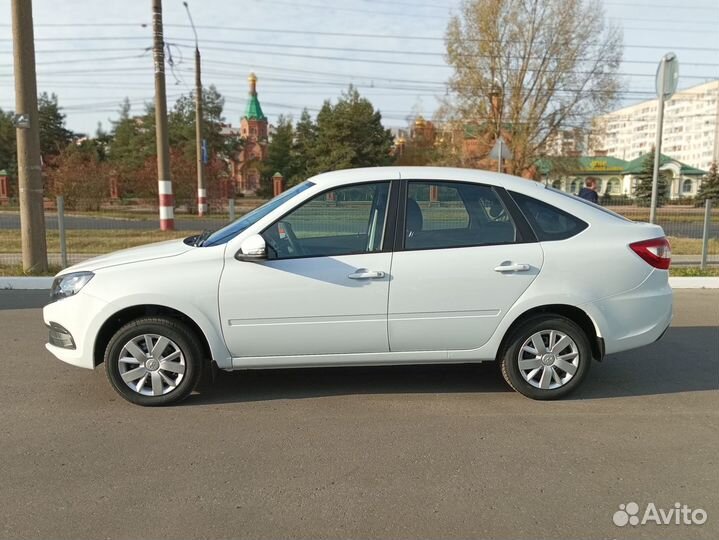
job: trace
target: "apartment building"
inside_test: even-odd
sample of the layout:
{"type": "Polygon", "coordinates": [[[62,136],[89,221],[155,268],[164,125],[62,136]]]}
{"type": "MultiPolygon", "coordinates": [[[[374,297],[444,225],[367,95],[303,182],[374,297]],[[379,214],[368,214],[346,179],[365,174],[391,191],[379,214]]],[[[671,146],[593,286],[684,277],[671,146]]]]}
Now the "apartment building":
{"type": "MultiPolygon", "coordinates": [[[[674,159],[699,169],[708,170],[712,162],[719,159],[719,79],[677,92],[665,105],[662,153],[674,159]]],[[[590,154],[594,155],[602,153],[627,161],[631,161],[650,151],[655,142],[657,125],[656,121],[658,100],[654,99],[632,105],[594,119],[590,143],[590,154]]]]}

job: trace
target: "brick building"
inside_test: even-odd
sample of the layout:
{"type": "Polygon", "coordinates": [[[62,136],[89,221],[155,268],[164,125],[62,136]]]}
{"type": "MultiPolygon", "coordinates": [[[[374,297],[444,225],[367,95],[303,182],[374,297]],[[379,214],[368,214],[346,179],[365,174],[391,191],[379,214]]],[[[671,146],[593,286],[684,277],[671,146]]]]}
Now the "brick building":
{"type": "Polygon", "coordinates": [[[268,121],[262,110],[257,93],[257,76],[252,72],[248,77],[249,85],[249,96],[244,115],[241,120],[240,127],[240,135],[244,141],[243,149],[237,153],[232,163],[232,174],[237,191],[246,194],[254,193],[260,188],[261,170],[261,162],[267,158],[268,133],[268,121]]]}

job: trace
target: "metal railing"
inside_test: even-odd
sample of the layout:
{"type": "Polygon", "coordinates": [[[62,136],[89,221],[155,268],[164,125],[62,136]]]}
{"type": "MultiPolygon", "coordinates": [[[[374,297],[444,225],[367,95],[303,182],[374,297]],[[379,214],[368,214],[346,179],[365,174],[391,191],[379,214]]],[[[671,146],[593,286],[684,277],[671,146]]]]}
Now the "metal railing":
{"type": "MultiPolygon", "coordinates": [[[[210,201],[210,213],[200,218],[195,214],[196,200],[176,200],[175,231],[160,231],[157,210],[152,201],[112,202],[93,206],[82,201],[67,201],[60,197],[55,201],[46,201],[45,221],[49,263],[53,270],[75,264],[89,258],[122,249],[174,238],[184,238],[208,229],[217,229],[263,203],[265,199],[253,198],[224,199],[210,201]]],[[[657,224],[662,226],[672,245],[673,265],[707,266],[719,264],[719,205],[676,204],[672,202],[657,209],[657,224]]],[[[20,217],[17,207],[0,205],[0,267],[21,267],[20,217]]],[[[635,221],[649,221],[649,208],[640,206],[630,199],[614,198],[602,200],[604,206],[635,221]]]]}

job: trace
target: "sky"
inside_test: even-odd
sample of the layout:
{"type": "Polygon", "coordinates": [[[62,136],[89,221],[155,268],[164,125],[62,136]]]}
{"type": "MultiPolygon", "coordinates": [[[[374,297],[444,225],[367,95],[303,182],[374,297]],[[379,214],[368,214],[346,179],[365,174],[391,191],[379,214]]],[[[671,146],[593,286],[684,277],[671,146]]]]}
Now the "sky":
{"type": "MultiPolygon", "coordinates": [[[[403,127],[419,112],[429,119],[446,93],[445,84],[452,72],[445,62],[443,37],[449,18],[458,12],[461,0],[189,0],[203,56],[203,85],[215,84],[226,99],[224,118],[237,127],[247,99],[247,75],[253,70],[258,76],[258,93],[264,111],[272,123],[281,113],[298,118],[304,106],[314,115],[325,99],[334,99],[351,83],[381,111],[386,127],[403,127]]],[[[33,0],[38,91],[55,92],[67,118],[67,126],[74,131],[93,134],[99,122],[107,130],[125,96],[129,97],[134,113],[140,114],[153,98],[153,73],[151,51],[151,0],[33,0]]],[[[624,30],[624,85],[622,106],[653,97],[655,65],[666,51],[676,52],[680,65],[679,89],[719,78],[719,0],[603,0],[606,16],[624,30]]],[[[175,69],[167,69],[167,90],[170,106],[179,95],[189,93],[194,82],[194,38],[181,0],[163,0],[165,39],[169,46],[175,69]]],[[[0,0],[0,109],[14,110],[12,63],[11,0],[0,0]]]]}

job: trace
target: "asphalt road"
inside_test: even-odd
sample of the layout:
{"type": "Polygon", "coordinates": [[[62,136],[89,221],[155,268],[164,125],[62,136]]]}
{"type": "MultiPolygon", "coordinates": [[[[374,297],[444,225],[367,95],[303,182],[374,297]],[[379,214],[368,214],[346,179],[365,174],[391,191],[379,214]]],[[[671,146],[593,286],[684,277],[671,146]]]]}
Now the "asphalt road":
{"type": "Polygon", "coordinates": [[[583,388],[573,398],[558,402],[534,402],[507,390],[493,365],[276,371],[223,374],[215,386],[170,409],[143,409],[126,403],[112,392],[101,369],[92,372],[64,365],[43,350],[46,334],[39,311],[47,293],[0,292],[0,336],[3,354],[0,373],[0,538],[717,538],[719,534],[719,329],[719,291],[692,290],[677,292],[674,324],[662,341],[641,350],[615,355],[594,366],[583,388]],[[645,525],[618,527],[611,521],[620,504],[632,502],[670,510],[676,502],[707,511],[705,525],[645,525]]]}
{"type": "MultiPolygon", "coordinates": [[[[65,219],[67,230],[78,229],[103,230],[107,229],[118,230],[159,230],[159,222],[155,220],[134,220],[110,218],[73,216],[67,215],[65,219]]],[[[658,224],[662,226],[666,234],[670,236],[693,238],[702,238],[703,230],[703,224],[701,220],[690,222],[680,222],[668,220],[662,220],[661,215],[658,224]]],[[[226,224],[228,219],[226,215],[217,215],[209,218],[175,219],[175,229],[182,231],[196,231],[219,228],[226,224]]],[[[0,229],[20,229],[19,214],[3,212],[0,215],[0,229]]],[[[48,229],[54,230],[58,228],[56,214],[47,213],[46,218],[46,225],[48,229]]],[[[711,222],[709,234],[714,238],[719,237],[719,222],[711,222]]]]}

